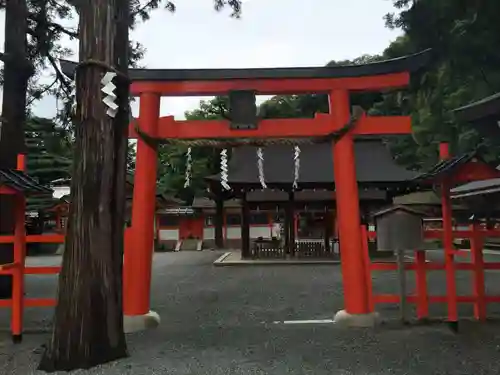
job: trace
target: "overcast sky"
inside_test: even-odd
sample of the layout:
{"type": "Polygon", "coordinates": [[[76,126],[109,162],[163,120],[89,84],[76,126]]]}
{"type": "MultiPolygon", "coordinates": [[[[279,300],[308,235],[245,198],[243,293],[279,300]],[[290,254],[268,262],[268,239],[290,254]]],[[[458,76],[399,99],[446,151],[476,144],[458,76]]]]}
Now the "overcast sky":
{"type": "MultiPolygon", "coordinates": [[[[178,9],[173,15],[163,10],[156,10],[149,21],[139,25],[130,37],[146,46],[146,55],[141,64],[148,68],[236,68],[310,66],[321,66],[332,60],[352,59],[363,54],[380,53],[399,33],[385,28],[382,17],[393,9],[391,0],[245,0],[243,8],[243,16],[238,21],[229,17],[228,11],[218,13],[213,11],[213,0],[175,0],[178,9]]],[[[161,115],[173,115],[182,119],[184,111],[197,107],[200,98],[162,98],[161,115]]],[[[55,114],[56,104],[53,98],[45,98],[36,104],[34,111],[37,116],[51,117],[55,114]]],[[[3,13],[0,22],[0,46],[4,45],[4,18],[3,13]]],[[[77,53],[77,42],[64,42],[77,53]]],[[[77,54],[71,59],[77,60],[77,54]]]]}

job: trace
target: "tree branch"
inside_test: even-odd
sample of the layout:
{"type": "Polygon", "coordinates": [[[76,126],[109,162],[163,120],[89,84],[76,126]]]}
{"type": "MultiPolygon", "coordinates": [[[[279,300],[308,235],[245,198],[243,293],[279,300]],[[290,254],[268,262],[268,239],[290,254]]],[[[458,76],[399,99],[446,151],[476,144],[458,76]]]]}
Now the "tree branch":
{"type": "Polygon", "coordinates": [[[60,69],[57,63],[55,58],[49,54],[46,55],[48,56],[46,56],[54,70],[56,75],[56,79],[64,86],[67,95],[71,94],[72,89],[70,83],[67,81],[65,76],[60,69]]]}
{"type": "Polygon", "coordinates": [[[134,11],[132,12],[131,12],[130,16],[133,18],[139,14],[144,11],[148,8],[153,4],[157,2],[157,0],[149,0],[144,6],[140,7],[134,11]]]}
{"type": "Polygon", "coordinates": [[[76,31],[72,31],[56,23],[48,21],[39,17],[33,14],[28,15],[28,19],[39,24],[48,29],[52,27],[53,31],[57,31],[64,34],[69,36],[71,38],[78,38],[78,32],[76,31]]]}
{"type": "Polygon", "coordinates": [[[77,39],[79,35],[77,31],[72,31],[56,23],[49,22],[45,24],[48,25],[46,26],[53,28],[53,30],[58,31],[73,38],[77,39]]]}
{"type": "Polygon", "coordinates": [[[48,85],[42,90],[37,93],[39,95],[33,95],[33,96],[27,103],[28,108],[33,102],[37,100],[51,89],[58,81],[57,77],[50,85],[48,85]]]}

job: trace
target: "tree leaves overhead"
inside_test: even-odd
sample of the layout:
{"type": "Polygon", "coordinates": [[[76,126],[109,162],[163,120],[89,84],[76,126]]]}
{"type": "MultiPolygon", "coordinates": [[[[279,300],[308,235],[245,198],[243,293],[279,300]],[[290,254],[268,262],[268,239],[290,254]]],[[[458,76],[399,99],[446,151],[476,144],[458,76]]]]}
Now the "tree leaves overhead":
{"type": "MultiPolygon", "coordinates": [[[[38,118],[29,118],[25,126],[25,136],[28,154],[27,155],[27,173],[31,176],[37,179],[40,184],[44,185],[48,185],[53,181],[59,179],[69,179],[72,156],[72,136],[69,130],[59,125],[50,119],[38,118]]],[[[27,198],[28,210],[38,210],[47,208],[53,205],[54,201],[51,194],[27,198]]]]}
{"type": "MultiPolygon", "coordinates": [[[[399,38],[386,49],[384,55],[389,58],[419,51],[428,48],[433,48],[435,61],[432,67],[422,76],[417,89],[411,90],[406,99],[410,104],[414,133],[413,138],[400,139],[396,142],[393,149],[400,160],[419,168],[425,168],[437,161],[437,143],[448,140],[451,144],[452,152],[456,154],[468,151],[481,145],[481,149],[488,152],[487,159],[497,159],[499,154],[498,150],[488,145],[488,140],[482,140],[470,125],[458,123],[451,113],[453,109],[488,96],[500,90],[500,72],[498,68],[500,61],[500,25],[496,19],[500,11],[500,3],[495,0],[487,0],[476,2],[461,0],[445,0],[435,1],[429,0],[409,1],[393,1],[397,12],[385,16],[387,26],[404,30],[404,36],[399,38]]],[[[386,97],[386,105],[390,98],[386,97]]]]}

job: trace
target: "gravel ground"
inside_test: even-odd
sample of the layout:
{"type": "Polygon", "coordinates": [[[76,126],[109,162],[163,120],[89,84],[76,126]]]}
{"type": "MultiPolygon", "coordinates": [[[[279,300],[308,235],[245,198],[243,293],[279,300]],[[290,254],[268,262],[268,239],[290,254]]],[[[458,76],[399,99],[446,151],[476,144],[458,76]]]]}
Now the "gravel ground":
{"type": "MultiPolygon", "coordinates": [[[[286,325],[272,323],[276,321],[303,319],[328,319],[343,306],[340,266],[214,267],[211,263],[222,253],[205,251],[155,254],[152,306],[162,317],[162,324],[157,330],[129,335],[130,358],[86,371],[76,371],[75,374],[136,375],[170,374],[195,375],[243,374],[284,374],[347,375],[410,374],[421,375],[444,374],[500,374],[500,324],[494,322],[484,323],[464,322],[458,335],[453,334],[443,325],[403,327],[393,321],[374,330],[343,329],[330,324],[286,325]]],[[[39,308],[26,310],[27,333],[22,345],[12,346],[8,333],[8,311],[0,310],[0,374],[33,375],[40,353],[40,345],[47,341],[52,310],[39,308]]],[[[33,276],[28,278],[27,292],[31,296],[52,296],[55,290],[55,277],[33,276]]],[[[385,272],[374,274],[374,289],[381,293],[397,292],[396,274],[385,272]]],[[[434,273],[429,276],[432,294],[443,294],[445,289],[443,273],[434,273]]],[[[500,273],[487,272],[488,292],[500,294],[500,273]]],[[[457,278],[461,294],[470,293],[469,276],[463,271],[457,278]]],[[[389,319],[398,317],[398,306],[380,306],[381,315],[389,319]]],[[[33,264],[57,264],[59,257],[30,258],[33,264]]],[[[430,311],[435,315],[445,315],[444,306],[435,306],[430,311]]],[[[471,307],[461,306],[461,315],[471,315],[471,307]]],[[[500,316],[500,306],[496,305],[489,312],[500,316]]],[[[499,260],[499,255],[487,255],[488,261],[499,260]]],[[[440,252],[433,252],[430,257],[441,258],[440,252]]]]}

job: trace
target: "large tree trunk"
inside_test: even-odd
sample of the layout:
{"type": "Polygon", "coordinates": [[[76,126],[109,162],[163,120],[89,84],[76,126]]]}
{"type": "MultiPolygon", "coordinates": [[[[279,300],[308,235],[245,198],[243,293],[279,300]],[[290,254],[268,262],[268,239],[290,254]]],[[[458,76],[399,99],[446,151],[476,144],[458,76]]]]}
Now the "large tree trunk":
{"type": "MultiPolygon", "coordinates": [[[[71,204],[62,271],[59,280],[58,300],[52,337],[47,349],[42,358],[39,368],[44,371],[71,370],[79,368],[86,368],[128,356],[123,327],[122,292],[123,239],[125,200],[125,183],[128,121],[128,83],[117,76],[114,81],[118,88],[120,111],[115,119],[108,117],[102,100],[101,81],[106,69],[93,64],[81,67],[77,74],[76,146],[71,191],[71,204]]],[[[97,60],[115,67],[126,75],[128,64],[128,0],[86,0],[80,4],[80,61],[97,60]]]]}
{"type": "MultiPolygon", "coordinates": [[[[26,38],[27,22],[27,11],[26,0],[7,0],[5,11],[5,37],[4,52],[1,57],[4,62],[4,74],[2,116],[0,124],[0,168],[15,168],[17,154],[25,152],[24,141],[24,124],[26,117],[26,98],[29,79],[33,72],[33,68],[27,58],[27,42],[26,38]]],[[[12,197],[0,195],[0,235],[12,235],[14,231],[14,214],[12,197]]],[[[12,276],[0,276],[0,299],[10,298],[12,290],[12,276]]],[[[13,262],[13,244],[0,244],[0,264],[13,262]]]]}

